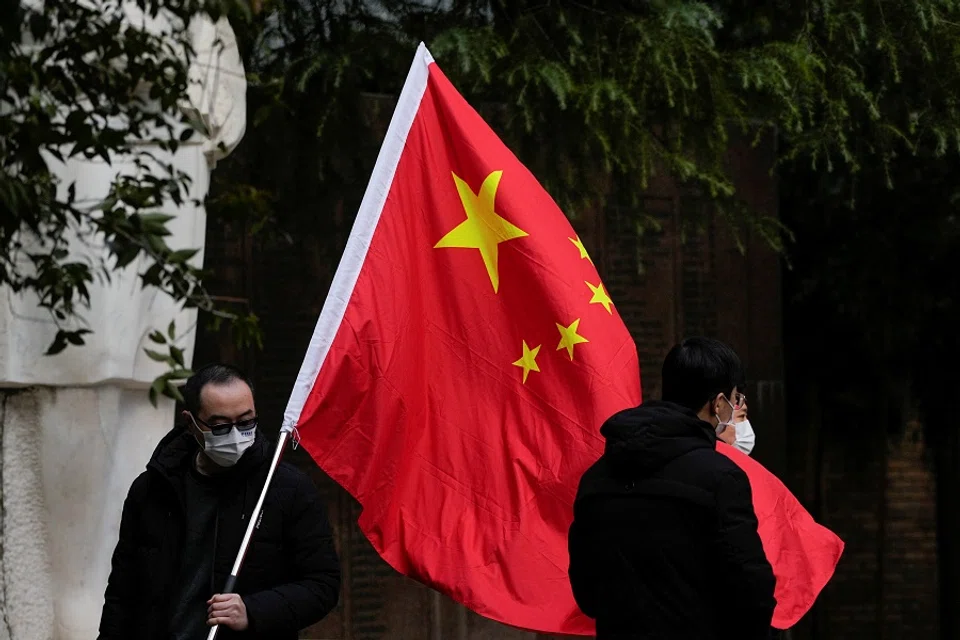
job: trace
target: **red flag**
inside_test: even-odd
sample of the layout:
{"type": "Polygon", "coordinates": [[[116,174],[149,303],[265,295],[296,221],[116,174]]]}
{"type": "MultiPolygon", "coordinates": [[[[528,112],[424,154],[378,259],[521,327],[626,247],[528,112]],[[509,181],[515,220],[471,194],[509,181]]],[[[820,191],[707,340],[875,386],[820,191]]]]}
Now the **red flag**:
{"type": "Polygon", "coordinates": [[[725,443],[718,442],[718,451],[727,456],[745,471],[751,484],[753,502],[759,525],[759,530],[765,553],[774,570],[776,581],[775,597],[777,602],[772,625],[779,629],[788,629],[798,622],[813,605],[820,592],[831,578],[844,548],[842,540],[829,530],[818,524],[780,480],[756,461],[725,443]]]}
{"type": "Polygon", "coordinates": [[[566,537],[579,478],[603,450],[599,427],[608,416],[642,400],[636,348],[579,238],[553,200],[449,82],[421,44],[409,74],[285,416],[285,425],[297,425],[304,446],[321,468],[362,503],[359,526],[383,558],[397,570],[443,592],[482,615],[515,626],[546,632],[591,634],[594,626],[576,607],[569,582],[566,537]]]}
{"type": "MultiPolygon", "coordinates": [[[[350,237],[285,413],[284,429],[298,428],[303,445],[324,471],[351,493],[364,507],[358,524],[380,555],[397,570],[443,592],[482,615],[511,625],[547,633],[593,635],[594,624],[577,609],[568,580],[567,534],[579,477],[603,452],[599,427],[608,416],[642,401],[636,348],[581,242],[553,200],[446,79],[422,44],[408,75],[350,237]]],[[[788,557],[796,541],[787,537],[784,546],[764,540],[765,549],[788,557]]],[[[766,492],[753,486],[756,500],[781,500],[785,487],[766,492]]],[[[757,513],[795,516],[760,504],[757,513]]],[[[810,585],[804,575],[786,575],[791,584],[810,585]]],[[[776,537],[784,526],[760,524],[776,537]]],[[[768,482],[761,467],[750,480],[768,482]]],[[[788,572],[810,569],[794,562],[788,572]]]]}

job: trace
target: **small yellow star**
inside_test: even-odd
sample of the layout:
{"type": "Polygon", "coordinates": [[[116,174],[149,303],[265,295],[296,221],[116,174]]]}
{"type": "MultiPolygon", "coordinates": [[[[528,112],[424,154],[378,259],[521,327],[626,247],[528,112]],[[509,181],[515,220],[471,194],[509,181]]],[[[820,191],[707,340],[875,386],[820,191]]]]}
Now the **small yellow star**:
{"type": "Polygon", "coordinates": [[[612,316],[611,304],[612,306],[612,300],[606,292],[602,283],[594,285],[589,282],[585,281],[585,284],[591,289],[593,296],[589,303],[592,304],[601,304],[612,316]]]}
{"type": "Polygon", "coordinates": [[[542,345],[538,345],[531,350],[524,340],[522,345],[523,353],[522,357],[512,364],[523,369],[523,376],[522,380],[524,385],[530,371],[540,372],[536,359],[542,345]]]}
{"type": "Polygon", "coordinates": [[[478,193],[474,193],[470,186],[454,173],[453,179],[466,215],[467,219],[445,235],[434,248],[462,248],[479,249],[482,259],[495,293],[498,292],[500,280],[498,264],[498,244],[527,236],[528,234],[497,214],[494,209],[496,194],[503,171],[494,171],[485,178],[478,193]]]}
{"type": "Polygon", "coordinates": [[[566,327],[558,323],[556,325],[561,335],[561,340],[557,348],[558,351],[565,348],[571,361],[573,360],[575,345],[589,342],[589,340],[577,333],[580,321],[579,317],[570,325],[566,327]]]}
{"type": "Polygon", "coordinates": [[[593,264],[592,260],[578,235],[574,238],[568,238],[575,247],[579,250],[581,259],[587,259],[592,264],[593,264]]]}

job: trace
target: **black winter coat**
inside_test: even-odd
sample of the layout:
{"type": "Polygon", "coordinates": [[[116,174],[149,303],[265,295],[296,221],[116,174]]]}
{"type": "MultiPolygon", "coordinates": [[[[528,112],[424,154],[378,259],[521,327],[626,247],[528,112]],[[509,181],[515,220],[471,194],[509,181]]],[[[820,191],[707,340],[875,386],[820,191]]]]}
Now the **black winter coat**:
{"type": "Polygon", "coordinates": [[[600,430],[606,441],[605,455],[582,477],[574,508],[574,521],[569,534],[570,578],[577,603],[585,614],[597,620],[597,640],[757,640],[771,637],[775,579],[762,547],[748,479],[740,467],[716,451],[716,432],[689,410],[670,403],[654,402],[615,414],[600,430]]]}
{"type": "MultiPolygon", "coordinates": [[[[251,628],[240,634],[221,627],[217,637],[223,640],[294,640],[299,630],[318,622],[338,604],[340,584],[340,569],[324,505],[310,478],[287,463],[281,463],[275,474],[235,588],[245,603],[251,628]]],[[[183,483],[199,448],[192,435],[177,428],[162,439],[145,471],[133,482],[123,508],[119,539],[113,556],[100,627],[100,640],[164,640],[170,637],[168,628],[175,600],[185,528],[183,483]]],[[[258,433],[256,442],[228,472],[217,516],[213,574],[209,595],[222,591],[268,472],[272,446],[258,433]]]]}

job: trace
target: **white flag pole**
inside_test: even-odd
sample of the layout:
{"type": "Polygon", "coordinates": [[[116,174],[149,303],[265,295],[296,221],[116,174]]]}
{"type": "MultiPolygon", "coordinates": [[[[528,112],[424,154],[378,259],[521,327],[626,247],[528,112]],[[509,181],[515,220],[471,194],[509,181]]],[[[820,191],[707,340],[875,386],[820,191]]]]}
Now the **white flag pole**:
{"type": "MultiPolygon", "coordinates": [[[[280,433],[270,467],[263,488],[247,526],[240,548],[229,576],[221,593],[233,593],[237,578],[254,532],[258,525],[258,521],[263,508],[264,502],[274,474],[279,463],[290,436],[291,430],[282,429],[280,433]]],[[[207,640],[214,640],[220,625],[215,625],[210,630],[207,640]]]]}

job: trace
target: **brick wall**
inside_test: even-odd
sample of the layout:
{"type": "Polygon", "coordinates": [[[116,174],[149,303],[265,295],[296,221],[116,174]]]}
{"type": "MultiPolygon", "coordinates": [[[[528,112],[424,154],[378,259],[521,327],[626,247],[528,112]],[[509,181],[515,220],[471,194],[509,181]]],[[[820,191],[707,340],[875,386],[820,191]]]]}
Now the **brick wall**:
{"type": "Polygon", "coordinates": [[[886,520],[883,550],[884,554],[883,577],[884,638],[936,638],[938,632],[936,510],[934,480],[929,466],[919,422],[911,421],[906,427],[904,435],[891,441],[886,468],[886,520]]]}
{"type": "Polygon", "coordinates": [[[646,221],[641,234],[638,230],[639,212],[629,207],[613,204],[605,211],[603,236],[584,240],[597,246],[587,247],[601,257],[599,269],[616,307],[636,342],[640,363],[644,398],[657,398],[660,393],[660,366],[663,358],[680,333],[680,285],[678,272],[677,245],[674,224],[677,215],[675,199],[652,194],[643,198],[641,208],[646,221]]]}
{"type": "MultiPolygon", "coordinates": [[[[919,423],[911,420],[900,435],[863,440],[858,443],[842,436],[825,436],[820,479],[821,521],[843,538],[847,546],[835,577],[822,594],[815,613],[803,622],[795,637],[837,640],[868,638],[882,640],[938,638],[937,559],[935,488],[919,423]]],[[[869,420],[864,420],[864,428],[869,428],[869,420]]]]}

